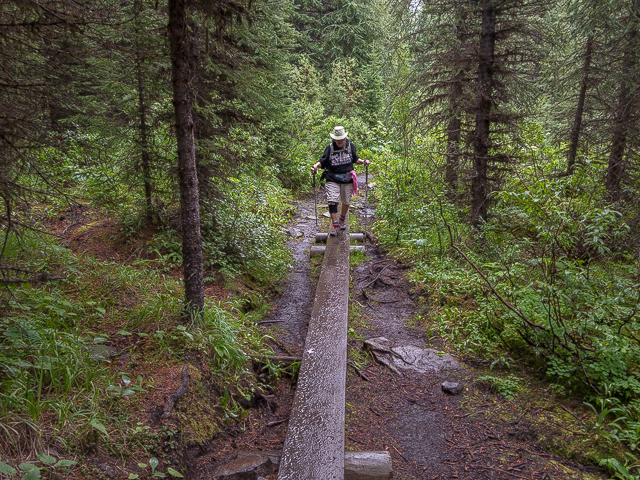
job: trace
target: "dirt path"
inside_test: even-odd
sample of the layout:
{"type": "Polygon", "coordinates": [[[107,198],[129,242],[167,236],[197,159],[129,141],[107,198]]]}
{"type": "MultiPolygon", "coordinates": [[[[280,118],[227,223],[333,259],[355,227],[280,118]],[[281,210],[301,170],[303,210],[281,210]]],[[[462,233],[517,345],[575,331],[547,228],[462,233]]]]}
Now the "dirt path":
{"type": "MultiPolygon", "coordinates": [[[[316,226],[313,200],[304,200],[297,203],[297,214],[289,229],[291,237],[287,244],[292,253],[294,262],[287,280],[282,289],[282,294],[274,300],[273,307],[265,321],[274,323],[264,323],[263,331],[269,331],[277,338],[278,342],[274,347],[285,355],[301,354],[313,305],[314,295],[314,287],[309,266],[309,248],[314,244],[315,235],[318,230],[316,226]]],[[[320,217],[325,209],[318,208],[318,214],[320,217]]]]}
{"type": "MultiPolygon", "coordinates": [[[[438,340],[430,344],[423,328],[412,323],[419,308],[407,275],[407,266],[386,257],[374,246],[368,246],[366,262],[352,269],[349,357],[361,367],[367,382],[350,367],[347,376],[346,409],[346,448],[350,450],[388,450],[392,456],[395,479],[425,479],[496,480],[529,479],[542,480],[604,478],[593,474],[591,470],[546,452],[540,446],[546,441],[544,435],[560,436],[566,431],[542,429],[535,423],[536,412],[482,389],[474,380],[485,372],[463,362],[461,369],[422,373],[404,369],[397,374],[378,364],[362,349],[362,340],[384,336],[392,346],[410,346],[440,350],[445,347],[438,340]],[[457,397],[443,393],[441,386],[443,381],[460,382],[465,389],[457,397]]],[[[273,348],[279,353],[293,355],[301,353],[314,298],[314,287],[308,250],[313,243],[316,230],[312,199],[298,203],[298,213],[292,225],[303,234],[288,241],[296,263],[267,320],[276,321],[264,326],[263,331],[277,338],[273,348]]],[[[237,455],[238,450],[263,451],[281,450],[286,433],[287,422],[275,423],[288,418],[296,386],[284,379],[278,382],[272,397],[252,408],[242,427],[232,426],[191,463],[194,478],[210,479],[215,471],[237,455]]],[[[351,212],[362,212],[364,199],[361,195],[351,212]]]]}

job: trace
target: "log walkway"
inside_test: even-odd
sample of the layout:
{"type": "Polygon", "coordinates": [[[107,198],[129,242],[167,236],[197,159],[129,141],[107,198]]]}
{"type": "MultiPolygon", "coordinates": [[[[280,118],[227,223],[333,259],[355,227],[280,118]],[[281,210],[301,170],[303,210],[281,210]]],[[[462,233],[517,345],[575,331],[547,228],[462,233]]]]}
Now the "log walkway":
{"type": "Polygon", "coordinates": [[[298,382],[278,476],[278,480],[342,480],[344,476],[345,418],[345,390],[347,355],[347,334],[350,258],[350,237],[348,229],[340,232],[336,237],[329,237],[317,286],[298,382]]]}

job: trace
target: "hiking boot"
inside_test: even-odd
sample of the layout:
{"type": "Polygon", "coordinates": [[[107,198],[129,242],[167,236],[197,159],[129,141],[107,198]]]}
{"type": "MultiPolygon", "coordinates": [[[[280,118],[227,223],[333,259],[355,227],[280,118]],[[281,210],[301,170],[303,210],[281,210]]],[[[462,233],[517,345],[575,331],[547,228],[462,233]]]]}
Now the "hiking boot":
{"type": "Polygon", "coordinates": [[[329,234],[329,235],[334,236],[336,236],[340,227],[339,223],[333,223],[330,229],[329,234]]]}
{"type": "Polygon", "coordinates": [[[342,215],[340,215],[339,222],[339,227],[341,230],[345,230],[346,228],[346,222],[345,224],[346,217],[342,215]]]}

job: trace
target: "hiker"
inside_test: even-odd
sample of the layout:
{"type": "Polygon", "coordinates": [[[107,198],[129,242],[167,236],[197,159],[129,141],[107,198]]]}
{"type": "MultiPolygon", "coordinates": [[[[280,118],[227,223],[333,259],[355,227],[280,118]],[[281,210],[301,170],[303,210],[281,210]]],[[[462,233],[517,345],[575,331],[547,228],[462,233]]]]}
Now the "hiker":
{"type": "Polygon", "coordinates": [[[314,175],[319,167],[324,169],[321,179],[327,179],[325,188],[332,222],[332,226],[329,233],[334,237],[339,230],[346,229],[345,219],[348,211],[351,196],[357,193],[357,179],[354,164],[370,165],[370,161],[359,158],[357,154],[355,145],[348,139],[348,135],[343,126],[336,126],[330,136],[334,140],[325,149],[320,161],[311,166],[314,175]],[[341,211],[338,219],[338,203],[341,199],[342,205],[341,211]]]}

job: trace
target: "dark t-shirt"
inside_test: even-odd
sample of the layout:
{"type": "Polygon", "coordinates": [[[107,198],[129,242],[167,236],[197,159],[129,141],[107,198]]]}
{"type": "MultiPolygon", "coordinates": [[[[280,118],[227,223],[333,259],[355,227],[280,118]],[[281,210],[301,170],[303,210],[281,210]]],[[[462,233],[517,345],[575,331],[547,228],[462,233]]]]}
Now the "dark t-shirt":
{"type": "Polygon", "coordinates": [[[321,167],[325,170],[324,177],[329,181],[340,183],[353,183],[350,173],[354,168],[354,164],[359,158],[357,154],[355,145],[351,141],[347,140],[344,145],[343,149],[339,149],[334,140],[333,145],[334,152],[331,155],[331,145],[327,146],[320,160],[321,167]]]}

